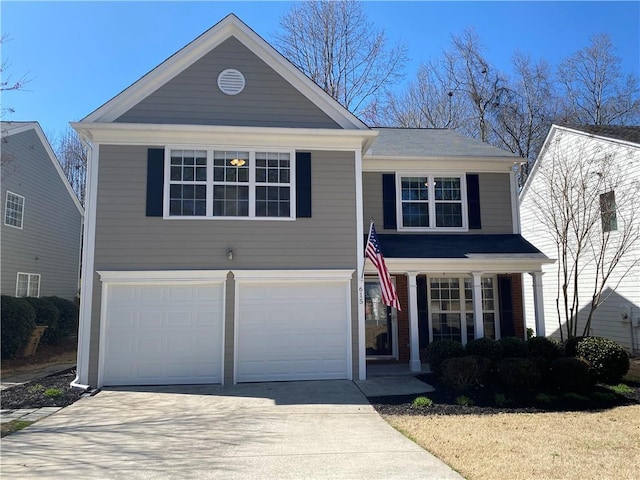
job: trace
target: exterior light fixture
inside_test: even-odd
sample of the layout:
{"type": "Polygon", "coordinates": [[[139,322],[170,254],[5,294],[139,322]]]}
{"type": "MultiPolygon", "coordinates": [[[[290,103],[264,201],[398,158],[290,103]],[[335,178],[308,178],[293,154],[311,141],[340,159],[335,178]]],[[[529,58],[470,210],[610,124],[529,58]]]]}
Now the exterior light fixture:
{"type": "Polygon", "coordinates": [[[227,252],[227,259],[230,261],[232,261],[234,257],[234,253],[232,249],[230,247],[227,252]]]}

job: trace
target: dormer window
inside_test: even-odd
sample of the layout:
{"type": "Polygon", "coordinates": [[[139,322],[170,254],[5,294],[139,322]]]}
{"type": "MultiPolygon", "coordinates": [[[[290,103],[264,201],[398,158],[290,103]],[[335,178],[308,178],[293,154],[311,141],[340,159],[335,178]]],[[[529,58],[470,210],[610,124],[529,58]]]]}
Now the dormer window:
{"type": "Polygon", "coordinates": [[[468,228],[466,208],[466,187],[465,176],[461,175],[407,174],[396,174],[396,189],[399,197],[397,202],[398,214],[398,230],[464,230],[468,228]]]}

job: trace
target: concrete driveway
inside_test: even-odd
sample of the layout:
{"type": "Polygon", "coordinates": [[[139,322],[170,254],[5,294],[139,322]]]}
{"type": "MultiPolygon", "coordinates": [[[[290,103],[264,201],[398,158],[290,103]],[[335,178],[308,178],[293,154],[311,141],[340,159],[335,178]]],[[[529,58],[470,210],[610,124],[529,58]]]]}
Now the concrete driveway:
{"type": "Polygon", "coordinates": [[[159,478],[258,479],[462,479],[457,473],[386,424],[369,404],[356,385],[349,381],[316,381],[251,384],[229,386],[141,387],[102,391],[93,397],[84,398],[54,415],[3,439],[1,457],[3,478],[100,478],[155,479],[159,478]]]}

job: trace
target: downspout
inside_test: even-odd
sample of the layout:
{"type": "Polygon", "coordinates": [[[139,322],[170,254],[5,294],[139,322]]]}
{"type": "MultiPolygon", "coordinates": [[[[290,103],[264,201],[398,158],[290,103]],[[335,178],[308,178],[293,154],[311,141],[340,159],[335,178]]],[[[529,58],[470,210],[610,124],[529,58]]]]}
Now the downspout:
{"type": "MultiPolygon", "coordinates": [[[[87,139],[80,135],[81,142],[87,151],[87,171],[85,197],[85,210],[82,253],[80,304],[80,318],[78,330],[78,341],[76,375],[75,379],[70,383],[70,387],[88,390],[92,387],[88,384],[89,352],[90,342],[93,287],[93,268],[94,258],[92,241],[94,237],[95,225],[95,208],[97,197],[97,183],[93,180],[97,175],[97,165],[94,165],[94,158],[95,152],[93,146],[87,139]]],[[[97,163],[97,156],[95,158],[97,163]]]]}

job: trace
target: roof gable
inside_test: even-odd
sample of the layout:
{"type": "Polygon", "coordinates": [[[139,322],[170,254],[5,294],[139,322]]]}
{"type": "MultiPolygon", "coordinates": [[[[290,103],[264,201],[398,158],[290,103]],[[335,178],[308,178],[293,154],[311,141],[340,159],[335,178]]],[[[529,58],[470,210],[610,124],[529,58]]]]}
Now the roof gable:
{"type": "Polygon", "coordinates": [[[113,122],[143,100],[231,37],[235,38],[268,65],[342,128],[347,129],[367,129],[368,127],[327,94],[251,29],[234,15],[230,14],[217,24],[194,40],[116,96],[83,119],[80,123],[97,122],[113,122]]]}
{"type": "MultiPolygon", "coordinates": [[[[640,143],[620,138],[619,137],[623,135],[629,137],[629,129],[640,131],[640,127],[591,126],[571,127],[566,127],[553,124],[550,129],[530,172],[520,193],[520,201],[522,202],[535,178],[539,167],[540,161],[546,154],[550,147],[554,139],[557,135],[566,134],[576,137],[589,138],[594,138],[602,142],[607,142],[620,145],[621,144],[636,149],[640,148],[640,143]],[[618,134],[605,133],[606,131],[613,132],[613,130],[618,130],[618,134]],[[626,133],[622,130],[617,129],[626,129],[626,133]]],[[[637,135],[637,133],[630,135],[637,135]]]]}
{"type": "Polygon", "coordinates": [[[38,122],[2,122],[2,138],[8,137],[31,130],[34,130],[38,138],[45,150],[50,161],[51,161],[68,193],[75,205],[81,215],[84,216],[84,210],[68,180],[51,146],[38,122]]]}

